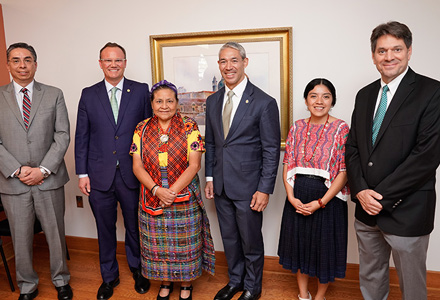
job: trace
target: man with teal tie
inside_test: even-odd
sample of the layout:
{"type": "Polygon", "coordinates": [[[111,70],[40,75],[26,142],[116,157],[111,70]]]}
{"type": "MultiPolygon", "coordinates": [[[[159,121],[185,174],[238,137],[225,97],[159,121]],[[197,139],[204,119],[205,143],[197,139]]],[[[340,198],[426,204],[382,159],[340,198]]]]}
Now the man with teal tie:
{"type": "Polygon", "coordinates": [[[76,172],[79,176],[79,187],[82,193],[89,196],[89,200],[96,222],[98,234],[100,265],[103,282],[98,290],[97,299],[109,299],[113,294],[113,288],[119,284],[119,269],[116,257],[116,233],[117,207],[119,202],[124,219],[124,224],[126,232],[125,241],[127,261],[135,281],[135,290],[142,294],[148,291],[150,282],[140,274],[140,250],[137,213],[138,209],[139,183],[132,171],[132,158],[129,153],[135,127],[141,121],[151,116],[151,109],[148,85],[124,78],[124,73],[127,62],[125,48],[115,43],[107,43],[100,51],[99,64],[105,76],[104,80],[83,90],[79,104],[75,140],[75,152],[76,172]]]}
{"type": "Polygon", "coordinates": [[[389,292],[389,260],[392,252],[398,276],[403,300],[418,300],[427,299],[426,278],[426,257],[430,233],[433,230],[436,198],[435,181],[436,170],[440,162],[440,82],[415,73],[408,65],[412,52],[412,33],[406,25],[393,21],[378,26],[372,31],[371,40],[372,59],[382,78],[361,89],[356,96],[355,108],[352,117],[351,128],[346,147],[346,163],[352,199],[356,204],[355,227],[358,241],[360,268],[360,289],[365,300],[386,300],[389,292]]]}

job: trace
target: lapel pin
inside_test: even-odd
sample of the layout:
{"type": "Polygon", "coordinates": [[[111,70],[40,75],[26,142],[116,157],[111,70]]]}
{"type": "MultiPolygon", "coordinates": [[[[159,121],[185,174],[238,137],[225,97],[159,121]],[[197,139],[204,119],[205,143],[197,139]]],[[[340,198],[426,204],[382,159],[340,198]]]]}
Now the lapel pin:
{"type": "Polygon", "coordinates": [[[127,89],[128,94],[130,91],[130,89],[127,89]]]}
{"type": "Polygon", "coordinates": [[[249,100],[246,100],[246,103],[249,103],[249,100]]]}

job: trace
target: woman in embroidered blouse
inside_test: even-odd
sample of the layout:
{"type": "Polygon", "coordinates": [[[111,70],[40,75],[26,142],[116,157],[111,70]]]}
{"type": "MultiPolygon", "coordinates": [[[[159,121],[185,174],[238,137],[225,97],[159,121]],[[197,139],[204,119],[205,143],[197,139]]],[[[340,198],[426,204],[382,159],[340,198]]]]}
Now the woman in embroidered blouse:
{"type": "Polygon", "coordinates": [[[207,217],[200,193],[200,183],[197,174],[201,164],[201,156],[204,151],[203,142],[196,122],[190,118],[181,116],[177,111],[178,99],[175,85],[164,80],[154,85],[151,91],[151,102],[154,116],[139,123],[134,133],[132,146],[130,152],[133,156],[133,171],[141,183],[139,217],[142,271],[143,276],[150,279],[163,281],[156,299],[161,300],[167,300],[173,289],[173,282],[182,282],[179,299],[192,299],[192,288],[191,281],[201,276],[202,269],[214,274],[214,250],[207,217]]]}
{"type": "Polygon", "coordinates": [[[320,300],[325,299],[325,293],[330,282],[337,278],[345,277],[347,249],[347,201],[349,194],[345,165],[345,144],[349,130],[348,126],[344,121],[329,115],[329,110],[336,104],[336,92],[332,83],[325,79],[318,78],[311,81],[306,87],[304,93],[305,103],[310,113],[310,118],[297,120],[291,128],[287,138],[284,158],[283,176],[287,197],[283,213],[278,253],[281,265],[297,274],[300,300],[312,299],[308,289],[309,276],[318,278],[318,290],[314,300],[320,300]]]}

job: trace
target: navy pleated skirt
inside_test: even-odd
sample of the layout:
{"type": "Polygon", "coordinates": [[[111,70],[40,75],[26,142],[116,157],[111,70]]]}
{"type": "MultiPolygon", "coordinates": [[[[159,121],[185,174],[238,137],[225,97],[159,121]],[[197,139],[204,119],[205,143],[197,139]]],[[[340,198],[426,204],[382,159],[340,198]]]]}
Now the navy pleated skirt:
{"type": "MultiPolygon", "coordinates": [[[[347,249],[347,203],[335,197],[323,208],[317,210],[312,215],[306,216],[297,213],[292,204],[286,199],[282,220],[278,251],[279,261],[283,268],[288,269],[295,273],[299,271],[312,277],[317,277],[322,284],[332,282],[337,278],[344,278],[346,269],[347,249]]],[[[297,175],[294,186],[294,195],[304,203],[307,203],[322,197],[328,189],[322,180],[297,175]]]]}

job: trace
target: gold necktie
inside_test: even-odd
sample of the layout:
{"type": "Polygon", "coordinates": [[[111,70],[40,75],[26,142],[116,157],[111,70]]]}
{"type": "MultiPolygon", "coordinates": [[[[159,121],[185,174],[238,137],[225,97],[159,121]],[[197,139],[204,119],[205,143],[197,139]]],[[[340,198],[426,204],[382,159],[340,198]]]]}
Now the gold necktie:
{"type": "Polygon", "coordinates": [[[230,90],[227,95],[228,97],[224,107],[222,119],[223,120],[224,138],[226,139],[227,136],[229,131],[230,125],[230,121],[232,109],[233,107],[232,98],[234,94],[235,93],[231,90],[230,90]]]}

